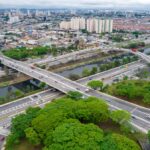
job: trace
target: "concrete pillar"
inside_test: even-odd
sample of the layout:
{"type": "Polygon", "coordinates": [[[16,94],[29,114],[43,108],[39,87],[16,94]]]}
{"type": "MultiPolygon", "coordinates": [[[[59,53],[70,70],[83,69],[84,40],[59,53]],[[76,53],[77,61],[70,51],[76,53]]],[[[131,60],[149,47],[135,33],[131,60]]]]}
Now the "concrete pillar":
{"type": "Polygon", "coordinates": [[[21,73],[22,72],[17,72],[17,77],[20,77],[21,73]]]}
{"type": "Polygon", "coordinates": [[[4,70],[7,76],[8,74],[9,76],[9,68],[6,66],[4,66],[4,70]]]}

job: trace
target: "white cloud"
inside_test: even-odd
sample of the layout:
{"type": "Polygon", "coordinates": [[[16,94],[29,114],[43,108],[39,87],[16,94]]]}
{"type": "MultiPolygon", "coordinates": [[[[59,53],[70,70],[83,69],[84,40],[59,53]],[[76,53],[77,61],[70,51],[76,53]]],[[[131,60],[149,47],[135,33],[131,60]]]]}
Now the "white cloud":
{"type": "Polygon", "coordinates": [[[124,5],[141,4],[150,4],[150,0],[0,0],[0,6],[2,5],[6,5],[10,6],[8,5],[21,6],[48,6],[46,7],[53,6],[82,6],[86,5],[90,6],[95,5],[124,5]]]}

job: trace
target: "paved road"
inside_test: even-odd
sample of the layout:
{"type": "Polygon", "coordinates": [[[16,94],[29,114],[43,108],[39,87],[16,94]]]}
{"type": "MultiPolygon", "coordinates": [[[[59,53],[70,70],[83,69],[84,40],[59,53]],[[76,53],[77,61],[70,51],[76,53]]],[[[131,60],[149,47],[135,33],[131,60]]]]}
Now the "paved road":
{"type": "MultiPolygon", "coordinates": [[[[18,113],[26,109],[26,108],[30,106],[34,106],[39,104],[44,105],[46,101],[47,102],[51,101],[51,98],[54,96],[59,96],[61,92],[57,91],[52,91],[55,89],[51,89],[44,91],[28,96],[12,102],[5,104],[0,106],[0,126],[3,126],[8,127],[10,124],[11,118],[15,115],[14,114],[18,113]],[[13,116],[12,115],[13,113],[13,116]],[[7,117],[9,118],[6,118],[7,117]]],[[[96,79],[100,79],[105,78],[105,82],[112,82],[115,77],[121,74],[126,74],[128,71],[130,74],[135,73],[130,70],[137,70],[138,68],[145,67],[145,64],[141,63],[137,61],[138,62],[135,62],[128,64],[128,68],[120,67],[119,67],[93,75],[92,76],[83,78],[77,81],[78,82],[84,84],[86,84],[89,80],[96,79]],[[113,73],[113,78],[112,76],[113,73]]]]}
{"type": "Polygon", "coordinates": [[[139,107],[139,106],[128,103],[119,99],[106,94],[95,91],[89,88],[76,82],[72,81],[54,73],[35,67],[34,68],[22,62],[16,61],[6,57],[2,56],[0,58],[2,62],[3,63],[8,66],[21,72],[40,80],[47,83],[49,85],[63,92],[64,93],[66,93],[71,90],[80,92],[86,97],[91,96],[95,96],[101,98],[103,98],[109,105],[111,109],[123,109],[128,111],[132,113],[133,118],[132,119],[132,123],[134,124],[136,119],[137,121],[138,119],[136,126],[138,126],[143,132],[147,132],[150,128],[150,122],[147,116],[150,114],[150,110],[139,107]],[[142,123],[143,122],[145,123],[144,127],[142,123]],[[133,121],[134,119],[134,123],[133,121]]]}
{"type": "Polygon", "coordinates": [[[82,50],[75,51],[70,53],[55,57],[51,58],[53,57],[49,57],[43,60],[40,60],[34,63],[39,64],[46,64],[50,63],[50,65],[59,64],[60,62],[64,62],[68,61],[69,58],[69,60],[76,59],[78,56],[83,55],[89,53],[89,54],[92,53],[97,50],[101,48],[100,47],[97,47],[93,48],[89,48],[82,50]]]}
{"type": "Polygon", "coordinates": [[[107,48],[105,49],[104,47],[104,51],[108,51],[112,50],[117,51],[122,51],[131,53],[141,58],[147,62],[148,63],[150,63],[150,56],[147,55],[143,53],[138,51],[136,52],[131,51],[131,49],[127,49],[121,48],[109,47],[111,48],[107,48]]]}
{"type": "Polygon", "coordinates": [[[63,62],[67,62],[69,57],[70,60],[76,59],[78,56],[86,54],[90,52],[93,52],[97,50],[102,50],[103,52],[112,51],[112,50],[115,51],[121,51],[131,53],[138,56],[147,62],[150,63],[150,56],[147,55],[141,52],[134,52],[129,49],[120,48],[114,47],[104,47],[98,46],[100,47],[89,48],[82,50],[77,51],[67,54],[52,58],[51,57],[44,59],[46,60],[41,60],[35,63],[38,64],[50,64],[50,66],[62,63],[63,62]]]}

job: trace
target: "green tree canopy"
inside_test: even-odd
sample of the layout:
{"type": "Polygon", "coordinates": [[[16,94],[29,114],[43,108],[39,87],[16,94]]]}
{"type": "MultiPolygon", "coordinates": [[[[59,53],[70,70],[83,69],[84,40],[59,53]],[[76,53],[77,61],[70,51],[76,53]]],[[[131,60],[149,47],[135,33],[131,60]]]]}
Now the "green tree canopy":
{"type": "Polygon", "coordinates": [[[67,94],[67,96],[75,100],[79,100],[82,99],[83,96],[84,95],[77,91],[69,91],[67,94]]]}
{"type": "Polygon", "coordinates": [[[95,89],[96,89],[100,88],[102,91],[103,86],[103,82],[98,80],[93,80],[89,82],[88,83],[87,85],[92,88],[95,89]]]}
{"type": "Polygon", "coordinates": [[[45,141],[46,148],[44,149],[47,150],[68,150],[85,150],[90,149],[99,150],[100,148],[100,144],[103,140],[103,131],[99,128],[93,124],[82,124],[77,121],[78,122],[69,123],[65,123],[59,126],[51,133],[50,133],[45,141]]]}
{"type": "Polygon", "coordinates": [[[150,144],[150,129],[148,132],[148,138],[150,144]]]}
{"type": "Polygon", "coordinates": [[[40,143],[40,138],[39,138],[37,133],[36,132],[33,128],[29,127],[30,128],[25,129],[26,138],[28,139],[31,144],[35,145],[39,145],[40,143]]]}
{"type": "Polygon", "coordinates": [[[110,117],[111,115],[111,119],[115,122],[121,124],[126,123],[124,122],[130,121],[131,117],[130,113],[124,110],[115,110],[117,111],[112,111],[110,117]]]}
{"type": "Polygon", "coordinates": [[[140,150],[140,148],[137,143],[136,143],[133,141],[129,139],[124,136],[117,134],[111,134],[107,136],[104,138],[104,140],[102,144],[101,150],[140,150]]]}

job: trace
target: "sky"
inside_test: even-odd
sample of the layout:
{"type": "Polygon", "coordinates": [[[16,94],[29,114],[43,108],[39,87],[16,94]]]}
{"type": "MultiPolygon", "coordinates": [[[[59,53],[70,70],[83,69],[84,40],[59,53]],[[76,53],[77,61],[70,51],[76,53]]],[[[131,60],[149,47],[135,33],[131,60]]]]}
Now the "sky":
{"type": "Polygon", "coordinates": [[[119,6],[125,7],[142,6],[150,6],[150,0],[0,0],[0,7],[7,7],[11,6],[18,7],[42,7],[40,8],[45,7],[47,8],[52,7],[65,7],[63,6],[70,7],[121,7],[119,6]]]}

